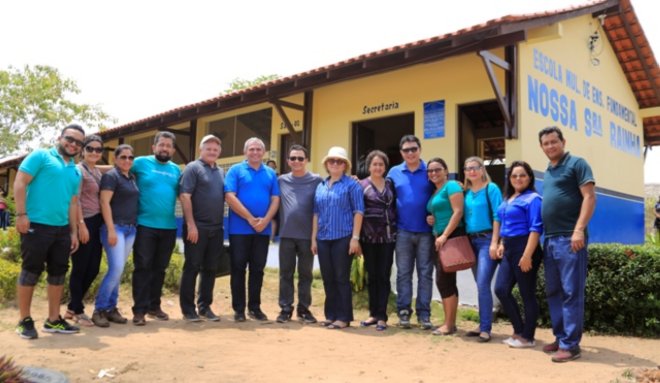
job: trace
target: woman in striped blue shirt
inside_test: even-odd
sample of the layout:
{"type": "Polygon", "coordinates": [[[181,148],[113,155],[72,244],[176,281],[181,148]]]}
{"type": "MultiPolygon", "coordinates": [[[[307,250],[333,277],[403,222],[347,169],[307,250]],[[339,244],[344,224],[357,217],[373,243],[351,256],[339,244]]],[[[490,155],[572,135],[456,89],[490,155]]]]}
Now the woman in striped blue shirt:
{"type": "Polygon", "coordinates": [[[313,253],[318,254],[326,298],[324,308],[326,320],[320,323],[330,329],[342,329],[349,326],[353,319],[352,294],[350,283],[350,270],[353,256],[361,253],[359,238],[364,210],[363,191],[359,184],[345,173],[350,173],[351,165],[345,149],[340,147],[332,147],[322,162],[329,176],[318,185],[315,195],[312,236],[311,240],[313,253]]]}

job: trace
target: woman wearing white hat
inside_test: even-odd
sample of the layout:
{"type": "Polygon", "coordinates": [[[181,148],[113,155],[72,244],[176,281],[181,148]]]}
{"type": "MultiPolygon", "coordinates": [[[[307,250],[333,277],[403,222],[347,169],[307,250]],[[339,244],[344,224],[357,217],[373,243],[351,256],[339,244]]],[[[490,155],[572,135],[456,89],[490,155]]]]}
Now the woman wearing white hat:
{"type": "Polygon", "coordinates": [[[351,163],[344,148],[332,146],[322,162],[329,175],[317,188],[315,196],[312,238],[312,251],[319,256],[319,261],[326,297],[324,308],[326,320],[320,323],[330,329],[342,329],[349,326],[353,319],[352,296],[350,281],[351,256],[361,254],[359,242],[364,209],[363,192],[359,184],[346,174],[350,172],[351,163]]]}

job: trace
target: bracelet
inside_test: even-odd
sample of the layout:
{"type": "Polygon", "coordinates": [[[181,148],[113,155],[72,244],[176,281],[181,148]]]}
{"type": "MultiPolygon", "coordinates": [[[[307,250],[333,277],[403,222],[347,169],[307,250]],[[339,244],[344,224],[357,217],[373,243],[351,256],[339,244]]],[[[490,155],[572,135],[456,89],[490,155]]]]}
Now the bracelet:
{"type": "Polygon", "coordinates": [[[352,236],[352,239],[355,240],[359,241],[360,238],[357,236],[352,236]]]}

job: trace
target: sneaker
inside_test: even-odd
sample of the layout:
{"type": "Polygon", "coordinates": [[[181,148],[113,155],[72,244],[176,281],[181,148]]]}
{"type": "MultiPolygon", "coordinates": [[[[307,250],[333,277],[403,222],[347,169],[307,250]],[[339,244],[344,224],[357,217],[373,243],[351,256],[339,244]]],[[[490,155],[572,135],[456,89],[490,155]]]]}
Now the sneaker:
{"type": "Polygon", "coordinates": [[[108,321],[107,315],[107,311],[101,310],[95,310],[93,313],[92,317],[92,321],[95,325],[99,327],[106,328],[110,326],[109,319],[108,321]]]}
{"type": "Polygon", "coordinates": [[[308,324],[312,324],[317,323],[317,320],[312,313],[308,310],[304,310],[304,311],[301,310],[297,312],[297,316],[298,320],[304,323],[308,324]]]}
{"type": "Polygon", "coordinates": [[[400,311],[399,311],[398,315],[399,319],[399,327],[406,329],[410,329],[411,328],[410,315],[410,311],[405,309],[400,311]]]}
{"type": "Polygon", "coordinates": [[[244,322],[246,321],[246,317],[244,312],[235,312],[234,317],[234,321],[237,322],[244,322]]]}
{"type": "Polygon", "coordinates": [[[542,350],[546,353],[554,353],[558,351],[559,349],[559,345],[558,341],[555,341],[555,342],[548,344],[545,345],[542,350]]]}
{"type": "Polygon", "coordinates": [[[260,310],[262,309],[258,309],[254,310],[249,310],[248,312],[248,316],[253,319],[255,320],[262,321],[267,321],[268,319],[266,315],[260,310]]]}
{"type": "Polygon", "coordinates": [[[579,347],[570,350],[560,349],[552,355],[552,361],[554,362],[561,363],[571,361],[577,359],[581,357],[581,351],[579,347]]]}
{"type": "Polygon", "coordinates": [[[217,322],[221,320],[219,316],[217,316],[209,307],[208,309],[201,311],[200,311],[199,315],[200,317],[209,321],[217,322]]]}
{"type": "Polygon", "coordinates": [[[106,312],[106,317],[109,322],[111,322],[119,324],[125,324],[127,323],[127,319],[121,315],[121,314],[115,306],[114,308],[106,312]]]}
{"type": "Polygon", "coordinates": [[[292,316],[292,312],[288,311],[281,311],[279,315],[277,316],[276,321],[279,323],[284,323],[290,321],[292,316]]]}
{"type": "Polygon", "coordinates": [[[35,328],[33,319],[29,316],[19,321],[15,331],[21,338],[28,339],[38,339],[38,334],[35,328]]]}
{"type": "Polygon", "coordinates": [[[142,326],[146,325],[145,313],[135,313],[132,320],[133,324],[137,326],[142,326]]]}
{"type": "Polygon", "coordinates": [[[535,341],[529,341],[523,342],[522,340],[518,339],[513,339],[512,341],[508,343],[511,348],[516,348],[520,349],[527,348],[531,348],[535,347],[535,341]]]}
{"type": "Polygon", "coordinates": [[[193,313],[184,314],[183,317],[185,321],[190,322],[201,322],[202,320],[198,314],[193,312],[193,313]]]}
{"type": "Polygon", "coordinates": [[[429,318],[419,318],[418,321],[419,324],[421,329],[424,330],[429,330],[433,329],[433,325],[429,318]]]}
{"type": "Polygon", "coordinates": [[[81,330],[78,327],[70,325],[66,320],[59,316],[57,320],[51,322],[48,318],[44,323],[43,330],[46,332],[52,333],[71,334],[77,333],[81,330]]]}
{"type": "Polygon", "coordinates": [[[155,310],[151,310],[147,312],[147,315],[152,318],[154,318],[158,320],[165,321],[169,320],[169,315],[159,308],[160,309],[155,310]]]}

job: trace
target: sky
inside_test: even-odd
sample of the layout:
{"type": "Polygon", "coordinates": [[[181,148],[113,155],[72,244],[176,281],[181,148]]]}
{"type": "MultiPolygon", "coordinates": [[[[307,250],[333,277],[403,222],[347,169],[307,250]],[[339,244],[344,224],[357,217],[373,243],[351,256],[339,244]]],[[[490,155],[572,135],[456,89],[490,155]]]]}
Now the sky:
{"type": "MultiPolygon", "coordinates": [[[[39,64],[54,66],[65,76],[74,80],[82,91],[74,101],[100,106],[115,119],[118,126],[175,108],[215,97],[235,78],[250,79],[266,74],[291,75],[381,49],[451,32],[506,15],[552,10],[585,3],[578,0],[463,0],[459,1],[385,0],[337,0],[331,1],[287,0],[270,1],[152,0],[79,1],[75,0],[23,0],[2,2],[3,21],[0,25],[0,68],[39,64]]],[[[631,0],[658,61],[660,52],[660,23],[653,19],[660,9],[658,0],[631,0]]],[[[660,146],[650,151],[645,164],[645,183],[660,183],[660,146]]]]}

